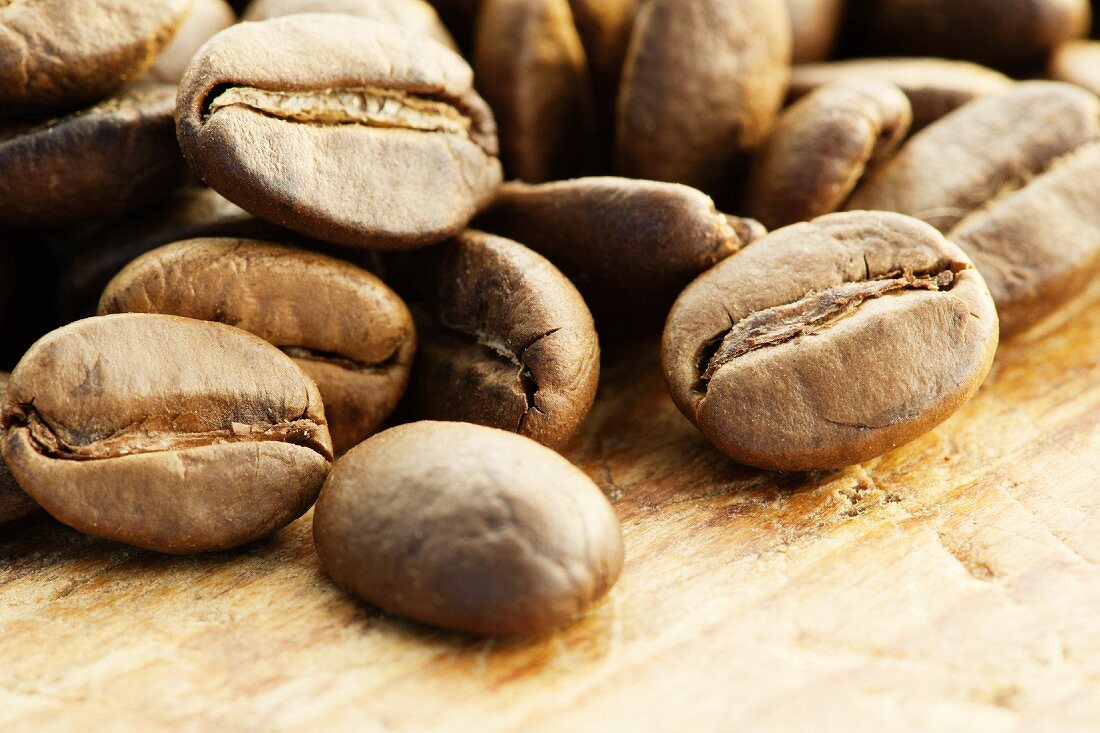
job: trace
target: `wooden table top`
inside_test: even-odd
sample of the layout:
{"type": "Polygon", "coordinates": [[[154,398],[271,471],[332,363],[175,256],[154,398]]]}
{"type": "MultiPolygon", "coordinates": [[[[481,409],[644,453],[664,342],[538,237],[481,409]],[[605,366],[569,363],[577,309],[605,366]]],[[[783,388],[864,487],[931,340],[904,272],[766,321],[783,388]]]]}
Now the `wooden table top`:
{"type": "Polygon", "coordinates": [[[308,516],[272,538],[234,552],[187,558],[168,557],[84,537],[43,517],[0,529],[0,731],[257,731],[686,731],[736,730],[1093,731],[1100,729],[1100,287],[1099,283],[1050,322],[1003,346],[990,378],[975,400],[936,431],[880,459],[839,472],[777,476],[736,466],[713,450],[674,409],[663,388],[653,344],[622,349],[608,358],[598,406],[568,452],[611,496],[624,525],[628,562],[619,586],[581,621],[561,632],[529,640],[488,640],[449,634],[387,617],[342,595],[327,581],[312,550],[308,516]]]}

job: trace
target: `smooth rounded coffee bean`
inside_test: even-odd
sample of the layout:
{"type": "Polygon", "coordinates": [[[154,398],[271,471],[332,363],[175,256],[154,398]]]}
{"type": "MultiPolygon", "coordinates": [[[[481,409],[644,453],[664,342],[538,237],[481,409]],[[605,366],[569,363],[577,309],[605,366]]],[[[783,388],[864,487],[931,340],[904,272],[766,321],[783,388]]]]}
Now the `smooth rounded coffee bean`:
{"type": "Polygon", "coordinates": [[[491,207],[475,221],[478,227],[523,243],[548,259],[573,281],[591,308],[601,330],[637,332],[659,327],[676,297],[693,278],[763,234],[759,223],[719,213],[709,196],[684,185],[610,177],[597,177],[535,185],[505,183],[491,207]]]}
{"type": "Polygon", "coordinates": [[[314,542],[322,563],[329,576],[346,591],[388,612],[452,630],[488,635],[525,635],[548,631],[577,617],[590,604],[607,593],[620,574],[624,560],[620,525],[609,503],[591,479],[556,453],[528,439],[502,431],[463,423],[423,422],[397,427],[373,437],[339,460],[323,489],[314,516],[314,542]]]}
{"type": "MultiPolygon", "coordinates": [[[[16,520],[30,515],[38,511],[38,505],[20,488],[5,461],[0,460],[0,524],[16,520]]],[[[5,395],[10,376],[7,372],[0,372],[0,402],[5,395]]],[[[4,441],[6,434],[5,428],[0,424],[0,442],[4,441]]]]}
{"type": "Polygon", "coordinates": [[[978,99],[914,136],[895,157],[870,174],[849,201],[848,208],[898,211],[928,221],[976,256],[980,248],[984,276],[997,301],[1005,335],[1015,333],[1051,311],[1076,292],[1068,286],[1086,284],[1096,246],[1091,215],[1071,222],[1059,220],[1066,211],[1087,208],[1097,184],[1087,161],[1071,169],[1081,176],[1075,180],[1060,170],[1087,144],[1100,139],[1100,101],[1093,94],[1073,86],[1051,82],[1026,82],[1004,93],[978,99]],[[1034,220],[1014,237],[1002,230],[1006,222],[1026,223],[1006,212],[1026,199],[1034,220]],[[1028,239],[1035,226],[1063,236],[1075,231],[1074,238],[1063,245],[1028,239]],[[1031,197],[1019,190],[1042,184],[1031,197]],[[996,220],[998,233],[994,240],[988,227],[996,220]],[[1082,267],[1078,276],[1067,274],[1082,267]]]}
{"type": "Polygon", "coordinates": [[[0,128],[0,209],[0,223],[27,228],[46,228],[109,217],[167,196],[186,180],[186,166],[180,155],[173,131],[173,101],[176,89],[166,85],[139,86],[91,108],[39,124],[8,123],[0,128]]]}
{"type": "Polygon", "coordinates": [[[374,20],[389,22],[423,34],[452,49],[457,48],[453,39],[430,4],[423,0],[255,0],[248,7],[243,16],[245,21],[260,21],[283,16],[305,13],[341,13],[374,20]]]}
{"type": "Polygon", "coordinates": [[[837,36],[844,8],[844,0],[785,0],[790,15],[793,32],[793,62],[797,64],[820,61],[829,56],[837,36]]]}
{"type": "Polygon", "coordinates": [[[231,326],[163,315],[125,314],[80,320],[44,336],[27,352],[12,374],[2,412],[6,434],[2,453],[21,486],[55,518],[83,532],[163,552],[183,553],[225,549],[260,538],[288,524],[309,509],[330,469],[332,452],[320,396],[313,382],[284,353],[257,337],[231,326]]]}
{"type": "Polygon", "coordinates": [[[998,341],[997,313],[981,276],[961,250],[928,225],[906,216],[880,212],[854,212],[831,215],[782,229],[720,263],[689,286],[672,309],[664,335],[663,362],[670,393],[679,408],[719,450],[741,463],[773,470],[802,470],[834,468],[865,461],[910,441],[940,424],[970,398],[989,371],[998,341]]]}
{"type": "Polygon", "coordinates": [[[234,24],[237,20],[237,16],[232,7],[224,0],[194,0],[193,4],[173,38],[161,52],[153,66],[145,75],[146,80],[177,85],[182,78],[191,60],[202,45],[217,33],[234,24]]]}
{"type": "Polygon", "coordinates": [[[90,104],[106,97],[128,82],[136,79],[153,64],[158,54],[176,32],[194,0],[8,0],[0,4],[0,114],[52,109],[70,109],[90,104]]]}
{"type": "Polygon", "coordinates": [[[444,244],[409,257],[398,279],[404,282],[417,322],[420,344],[405,405],[414,418],[465,421],[513,431],[555,448],[570,439],[593,405],[599,374],[599,344],[592,317],[576,288],[548,260],[514,241],[471,230],[444,244]]]}
{"type": "Polygon", "coordinates": [[[1048,72],[1051,79],[1075,84],[1091,91],[1100,96],[1100,41],[1079,41],[1065,44],[1058,48],[1052,57],[1048,72]]]}
{"type": "Polygon", "coordinates": [[[895,85],[909,97],[913,115],[912,131],[917,131],[977,97],[1006,90],[1013,85],[1013,81],[999,72],[968,62],[921,58],[877,58],[873,59],[859,59],[795,66],[792,71],[789,98],[794,101],[824,85],[852,80],[876,79],[895,85]]]}
{"type": "Polygon", "coordinates": [[[200,50],[181,84],[177,113],[178,136],[185,156],[210,187],[257,216],[316,238],[341,244],[387,249],[423,246],[457,233],[491,198],[501,179],[494,122],[488,107],[472,89],[472,70],[457,54],[420,35],[394,25],[338,14],[302,14],[234,26],[219,34],[200,50]]]}
{"type": "Polygon", "coordinates": [[[123,312],[163,313],[226,323],[242,328],[280,347],[316,382],[323,399],[328,425],[337,452],[343,452],[367,438],[394,409],[405,390],[417,342],[411,314],[398,296],[373,274],[338,259],[290,247],[250,240],[215,238],[178,242],[151,251],[132,262],[106,287],[99,305],[100,314],[123,312]]]}
{"type": "Polygon", "coordinates": [[[798,101],[783,113],[770,138],[757,155],[746,194],[748,212],[769,228],[778,228],[834,212],[843,205],[869,166],[891,155],[908,132],[912,117],[911,106],[905,94],[895,86],[872,78],[839,82],[820,87],[798,101]]]}
{"type": "Polygon", "coordinates": [[[787,11],[780,0],[641,0],[626,59],[618,103],[616,151],[618,172],[629,177],[685,183],[711,194],[726,193],[735,183],[742,154],[762,142],[771,128],[786,91],[791,47],[791,31],[787,11]]]}

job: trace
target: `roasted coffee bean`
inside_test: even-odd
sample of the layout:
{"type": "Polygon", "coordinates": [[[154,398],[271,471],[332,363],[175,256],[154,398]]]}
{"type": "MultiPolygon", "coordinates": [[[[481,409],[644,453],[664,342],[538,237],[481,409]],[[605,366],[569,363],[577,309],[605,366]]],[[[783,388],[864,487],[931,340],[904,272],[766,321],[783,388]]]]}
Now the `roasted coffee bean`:
{"type": "Polygon", "coordinates": [[[1098,184],[1091,152],[1075,163],[1087,144],[1100,138],[1100,100],[1083,89],[1055,82],[1026,82],[1009,91],[976,100],[913,137],[894,158],[869,175],[849,201],[848,208],[890,210],[915,216],[933,224],[975,257],[997,301],[1004,335],[1012,334],[1033,323],[1075,294],[1089,279],[1100,243],[1096,237],[1096,216],[1086,214],[1081,220],[1061,221],[1066,212],[1087,210],[1098,184]],[[1026,206],[1031,222],[1021,221],[1010,209],[1026,206]],[[1050,233],[1039,240],[1030,237],[1036,225],[1050,233]],[[1054,235],[1072,237],[1064,242],[1047,240],[1054,235]],[[1009,225],[1021,228],[1015,234],[1005,229],[1009,225]],[[1034,194],[1025,191],[1039,185],[1034,194]]]}
{"type": "Polygon", "coordinates": [[[869,459],[920,436],[950,416],[975,392],[989,370],[998,341],[997,315],[982,277],[963,252],[928,225],[905,216],[880,212],[852,212],[832,215],[782,229],[720,263],[688,287],[673,308],[664,335],[663,358],[668,387],[679,409],[725,454],[745,464],[773,470],[833,469],[869,459]]]}
{"type": "Polygon", "coordinates": [[[777,0],[642,0],[632,32],[618,103],[616,139],[618,172],[626,176],[689,184],[712,195],[725,194],[733,187],[742,154],[762,142],[771,128],[786,91],[791,47],[791,30],[785,6],[777,0]]]}
{"type": "Polygon", "coordinates": [[[1060,47],[1053,56],[1049,68],[1049,77],[1055,80],[1072,83],[1085,88],[1100,96],[1100,42],[1096,41],[1069,42],[1060,47]]]}
{"type": "Polygon", "coordinates": [[[177,31],[193,0],[65,0],[48,2],[7,0],[0,6],[0,115],[40,110],[66,110],[91,104],[108,96],[128,82],[136,79],[154,63],[157,55],[177,31]]]}
{"type": "Polygon", "coordinates": [[[542,633],[568,622],[612,588],[624,564],[621,528],[609,503],[592,480],[556,453],[527,439],[503,431],[461,423],[422,422],[398,427],[373,437],[338,461],[323,489],[314,516],[314,541],[323,566],[334,581],[348,592],[388,612],[449,629],[487,635],[517,635],[542,633]]]}
{"type": "Polygon", "coordinates": [[[844,0],[785,0],[790,15],[793,32],[793,61],[797,64],[821,61],[829,56],[837,36],[844,8],[844,0]]]}
{"type": "Polygon", "coordinates": [[[452,49],[457,48],[453,39],[430,4],[423,0],[254,0],[243,15],[243,21],[260,21],[283,16],[305,13],[341,13],[374,20],[389,22],[423,34],[452,49]]]}
{"type": "Polygon", "coordinates": [[[1003,74],[972,63],[939,59],[916,59],[886,58],[882,59],[860,59],[796,66],[792,71],[789,98],[795,100],[823,85],[844,81],[871,78],[887,82],[899,87],[909,97],[913,114],[912,131],[917,131],[977,97],[1006,90],[1012,86],[1012,80],[1003,74]]]}
{"type": "Polygon", "coordinates": [[[224,0],[195,0],[178,31],[157,58],[155,63],[145,76],[147,80],[178,85],[191,60],[203,44],[217,33],[238,21],[236,14],[231,6],[224,0]]]}
{"type": "Polygon", "coordinates": [[[1089,0],[868,0],[859,7],[858,18],[864,22],[862,36],[874,50],[900,55],[923,55],[968,60],[1007,70],[1026,70],[1035,65],[1042,65],[1053,48],[1065,41],[1085,36],[1090,26],[1089,0]]]}
{"type": "Polygon", "coordinates": [[[491,198],[501,179],[494,122],[488,107],[472,89],[472,71],[457,54],[420,35],[390,24],[337,14],[304,14],[233,26],[210,41],[195,58],[181,85],[176,118],[181,146],[194,170],[214,189],[255,215],[319,239],[348,245],[381,248],[407,248],[434,243],[458,232],[491,198]]]}
{"type": "MultiPolygon", "coordinates": [[[[0,524],[16,520],[30,515],[38,511],[38,506],[19,486],[7,465],[4,461],[0,460],[0,524]]],[[[10,376],[7,372],[0,372],[0,402],[5,395],[10,376]]],[[[0,424],[0,443],[6,438],[6,432],[0,424]]]]}
{"type": "Polygon", "coordinates": [[[100,314],[123,312],[163,313],[226,323],[251,332],[281,348],[316,382],[323,399],[328,425],[336,450],[341,453],[367,438],[395,408],[406,387],[417,342],[412,318],[404,302],[374,275],[347,262],[304,250],[251,240],[217,238],[182,241],[150,251],[127,266],[105,289],[99,307],[100,314]]]}
{"type": "Polygon", "coordinates": [[[410,257],[399,270],[399,282],[405,282],[421,340],[405,405],[414,418],[467,421],[513,431],[555,448],[565,443],[587,415],[594,400],[599,374],[599,344],[591,315],[576,288],[546,259],[514,241],[471,230],[444,244],[410,257]]]}
{"type": "Polygon", "coordinates": [[[912,110],[906,95],[895,86],[872,78],[839,82],[821,87],[802,98],[784,112],[768,141],[758,153],[746,195],[748,212],[772,230],[839,210],[854,189],[868,167],[891,155],[907,134],[912,120],[912,110]]]}
{"type": "Polygon", "coordinates": [[[3,408],[3,455],[22,488],[57,519],[83,532],[163,552],[184,553],[231,548],[271,533],[307,511],[330,469],[332,452],[321,399],[313,382],[283,353],[258,337],[225,325],[163,315],[125,314],[82,320],[47,334],[29,350],[12,374],[3,408]]]}
{"type": "Polygon", "coordinates": [[[186,180],[186,169],[174,137],[172,120],[174,88],[166,85],[140,86],[88,109],[39,124],[8,123],[0,129],[0,209],[0,223],[27,228],[55,227],[121,213],[167,195],[186,180]]]}
{"type": "Polygon", "coordinates": [[[574,282],[592,309],[601,333],[658,331],[675,297],[693,278],[763,234],[759,223],[719,213],[710,197],[685,185],[607,177],[587,178],[537,185],[505,183],[493,204],[476,222],[478,227],[523,243],[547,258],[574,282]]]}

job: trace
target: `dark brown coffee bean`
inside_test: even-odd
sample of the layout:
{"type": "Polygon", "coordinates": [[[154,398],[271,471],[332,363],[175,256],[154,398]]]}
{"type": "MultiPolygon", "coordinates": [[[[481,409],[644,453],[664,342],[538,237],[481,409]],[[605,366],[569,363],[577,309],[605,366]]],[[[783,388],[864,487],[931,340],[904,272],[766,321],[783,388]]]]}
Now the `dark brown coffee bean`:
{"type": "Polygon", "coordinates": [[[899,87],[909,98],[913,113],[912,131],[917,131],[977,97],[1006,90],[1012,86],[1013,81],[1001,73],[971,63],[938,59],[882,59],[861,59],[795,66],[792,71],[789,98],[795,100],[821,86],[837,82],[870,78],[881,80],[899,87]]]}
{"type": "Polygon", "coordinates": [[[998,340],[996,311],[984,282],[965,254],[926,224],[899,214],[851,211],[784,228],[722,262],[690,285],[674,306],[664,335],[663,358],[668,387],[678,407],[720,451],[743,463],[772,470],[800,470],[842,467],[880,455],[925,433],[954,413],[978,388],[990,368],[998,340]]]}
{"type": "Polygon", "coordinates": [[[180,155],[173,129],[173,102],[176,90],[169,85],[139,86],[89,109],[36,125],[10,123],[0,129],[0,167],[5,173],[0,179],[0,223],[29,228],[57,227],[91,219],[109,217],[166,196],[186,180],[186,167],[180,155]]]}
{"type": "Polygon", "coordinates": [[[402,274],[415,314],[421,342],[406,403],[413,418],[467,421],[516,432],[553,447],[564,445],[587,415],[595,397],[599,371],[599,345],[592,318],[577,289],[546,259],[514,241],[469,230],[453,240],[409,258],[402,274]]]}
{"type": "Polygon", "coordinates": [[[283,16],[305,13],[341,13],[374,20],[392,23],[427,36],[451,49],[457,48],[453,39],[430,4],[423,0],[254,0],[243,15],[243,21],[260,21],[283,16]]]}
{"type": "MultiPolygon", "coordinates": [[[[0,524],[16,520],[31,515],[39,509],[38,505],[20,488],[5,461],[0,460],[0,524]]],[[[10,376],[7,372],[0,372],[0,402],[4,398],[10,376]]],[[[6,430],[0,424],[0,443],[6,438],[6,430]]]]}
{"type": "Polygon", "coordinates": [[[225,325],[161,315],[125,314],[81,320],[46,335],[30,349],[13,372],[3,408],[3,455],[22,488],[57,519],[87,533],[159,551],[181,553],[225,549],[272,533],[307,511],[331,467],[331,447],[320,397],[314,384],[286,355],[258,337],[225,325]]]}
{"type": "Polygon", "coordinates": [[[891,155],[908,133],[912,112],[907,96],[895,86],[872,78],[839,82],[821,87],[801,99],[784,112],[768,141],[757,155],[747,192],[747,211],[769,228],[778,228],[834,212],[843,205],[869,166],[891,155]]]}
{"type": "Polygon", "coordinates": [[[985,252],[983,274],[995,296],[1005,335],[1014,333],[1049,312],[1077,291],[1069,289],[1070,283],[1085,284],[1097,244],[1088,244],[1092,232],[1091,217],[1075,222],[1052,222],[1058,215],[1090,205],[1097,183],[1087,166],[1070,168],[1083,176],[1074,182],[1055,170],[1075,152],[1100,137],[1100,99],[1074,86],[1050,82],[1027,82],[1007,92],[978,99],[913,137],[893,159],[872,173],[849,200],[848,208],[893,210],[927,220],[971,252],[968,240],[974,239],[985,252]],[[1037,212],[1047,205],[1049,213],[1032,224],[1044,223],[1052,234],[1076,230],[1074,241],[1063,248],[1043,241],[1025,242],[1031,226],[1010,237],[1002,228],[1009,223],[1022,226],[1026,223],[1006,214],[1006,207],[1021,206],[1028,200],[1027,210],[1037,212]],[[1019,189],[1042,183],[1041,192],[1017,200],[1019,189]],[[1080,266],[1086,270],[1072,278],[1065,273],[1080,266]],[[990,225],[997,229],[996,241],[991,240],[990,225]]]}
{"type": "Polygon", "coordinates": [[[472,71],[458,55],[431,40],[394,25],[338,14],[304,14],[233,26],[212,39],[195,58],[181,86],[177,113],[180,144],[191,165],[213,189],[257,216],[305,234],[336,243],[385,249],[427,245],[458,232],[491,198],[501,179],[494,122],[487,106],[472,90],[472,71]]]}
{"type": "Polygon", "coordinates": [[[323,489],[314,516],[314,541],[322,563],[333,580],[347,591],[388,612],[452,630],[489,635],[541,634],[573,619],[614,585],[623,566],[623,542],[619,523],[609,503],[592,480],[556,453],[528,439],[497,430],[461,423],[422,422],[398,427],[373,437],[338,461],[323,489]]]}
{"type": "Polygon", "coordinates": [[[157,55],[175,34],[193,0],[67,0],[47,2],[8,0],[0,5],[0,113],[70,109],[90,104],[110,95],[126,83],[136,79],[153,64],[157,55]]]}
{"type": "Polygon", "coordinates": [[[608,177],[588,178],[537,185],[505,183],[493,205],[477,221],[478,227],[523,243],[553,262],[577,286],[594,313],[600,329],[635,332],[659,328],[676,296],[696,276],[763,234],[763,229],[755,222],[721,214],[707,195],[684,185],[608,177]]]}
{"type": "Polygon", "coordinates": [[[324,402],[328,424],[336,450],[341,453],[369,437],[396,406],[405,389],[416,346],[416,336],[411,315],[402,300],[374,275],[353,265],[328,256],[259,241],[221,238],[183,241],[153,250],[128,265],[107,287],[100,302],[100,314],[124,312],[163,313],[226,323],[251,332],[281,348],[316,382],[324,402]]]}
{"type": "Polygon", "coordinates": [[[785,6],[776,0],[641,0],[629,48],[618,103],[617,132],[617,165],[619,173],[631,177],[684,183],[715,195],[728,192],[736,178],[741,154],[761,143],[769,132],[787,89],[792,34],[785,6]]]}
{"type": "Polygon", "coordinates": [[[793,61],[797,64],[821,61],[829,56],[837,36],[844,7],[844,0],[785,0],[790,15],[793,32],[793,61]]]}
{"type": "Polygon", "coordinates": [[[1100,96],[1100,41],[1081,41],[1063,44],[1052,57],[1049,68],[1049,75],[1052,79],[1075,84],[1091,91],[1100,96]]]}
{"type": "Polygon", "coordinates": [[[177,85],[182,78],[191,60],[203,44],[217,33],[234,24],[237,20],[237,16],[232,7],[224,0],[194,0],[194,3],[170,43],[162,50],[155,63],[145,76],[146,80],[177,85]]]}

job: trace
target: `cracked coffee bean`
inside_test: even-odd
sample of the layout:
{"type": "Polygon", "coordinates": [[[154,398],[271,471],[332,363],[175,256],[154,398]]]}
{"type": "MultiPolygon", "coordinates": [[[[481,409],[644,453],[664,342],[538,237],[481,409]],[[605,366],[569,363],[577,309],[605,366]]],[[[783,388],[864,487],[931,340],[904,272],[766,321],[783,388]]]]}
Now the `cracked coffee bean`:
{"type": "Polygon", "coordinates": [[[314,517],[314,541],[322,563],[330,577],[348,592],[388,612],[452,630],[487,635],[537,634],[564,625],[609,591],[623,566],[623,542],[619,523],[607,499],[589,477],[556,453],[530,440],[503,431],[461,423],[423,422],[397,427],[373,437],[338,460],[322,491],[314,517]]]}
{"type": "Polygon", "coordinates": [[[431,5],[424,0],[255,0],[247,7],[242,19],[246,21],[260,21],[272,18],[304,13],[338,13],[392,23],[427,36],[449,48],[457,50],[456,44],[431,5]]]}
{"type": "Polygon", "coordinates": [[[109,217],[165,197],[186,181],[186,168],[175,139],[173,117],[175,88],[167,85],[141,85],[90,108],[59,118],[37,123],[7,123],[0,126],[0,167],[5,173],[0,179],[0,223],[27,228],[49,228],[109,217]]]}
{"type": "Polygon", "coordinates": [[[623,74],[617,108],[616,155],[618,172],[625,176],[688,184],[715,196],[731,191],[744,153],[761,143],[769,132],[783,100],[789,74],[791,31],[786,8],[777,0],[745,0],[735,3],[724,0],[642,0],[635,20],[623,74]]]}
{"type": "Polygon", "coordinates": [[[177,113],[178,136],[186,158],[209,186],[255,215],[313,237],[340,244],[382,249],[412,248],[438,242],[456,233],[489,202],[501,179],[495,127],[490,110],[472,88],[472,70],[457,54],[420,35],[390,24],[337,14],[304,14],[233,26],[208,43],[192,63],[181,85],[177,113]]]}
{"type": "Polygon", "coordinates": [[[1042,318],[1081,290],[1100,266],[1100,225],[1092,199],[1100,181],[1092,142],[1100,140],[1100,99],[1083,89],[1055,82],[1026,82],[1009,91],[976,100],[913,137],[894,158],[870,174],[849,201],[848,208],[896,211],[920,218],[936,226],[974,258],[996,300],[1003,334],[1012,335],[1042,318]],[[1019,217],[1026,207],[1028,218],[1019,217]]]}
{"type": "Polygon", "coordinates": [[[674,306],[664,334],[663,363],[670,392],[679,409],[725,454],[747,465],[782,471],[836,468],[867,460],[917,438],[953,414],[978,388],[990,368],[998,340],[996,309],[983,280],[964,253],[930,226],[909,217],[880,211],[835,214],[782,229],[719,264],[688,287],[674,306]]]}
{"type": "MultiPolygon", "coordinates": [[[[0,524],[16,520],[30,515],[36,512],[39,507],[19,486],[7,465],[5,461],[0,461],[0,524]]],[[[0,372],[0,403],[7,391],[7,386],[10,376],[7,372],[0,372]]],[[[0,424],[0,444],[5,438],[6,432],[0,424]]]]}
{"type": "Polygon", "coordinates": [[[1100,41],[1078,41],[1065,44],[1058,49],[1052,58],[1047,72],[1051,79],[1076,84],[1100,96],[1100,41]]]}
{"type": "Polygon", "coordinates": [[[313,502],[331,466],[332,450],[320,396],[314,384],[289,357],[256,336],[225,325],[163,315],[125,314],[81,320],[45,335],[27,352],[12,374],[2,412],[4,457],[22,488],[54,517],[82,532],[162,552],[185,553],[224,549],[255,540],[277,530],[303,514],[313,502]]]}
{"type": "Polygon", "coordinates": [[[232,7],[224,0],[195,0],[173,38],[161,52],[152,68],[145,75],[144,80],[178,85],[184,74],[191,60],[204,43],[219,32],[232,25],[237,21],[237,16],[232,7]]]}
{"type": "Polygon", "coordinates": [[[907,134],[912,117],[910,103],[903,92],[891,84],[868,78],[838,82],[821,87],[801,99],[784,112],[770,138],[757,155],[747,192],[748,211],[768,228],[774,229],[834,212],[843,205],[867,169],[891,155],[907,134]]]}
{"type": "Polygon", "coordinates": [[[794,101],[824,85],[854,80],[875,79],[895,85],[903,91],[909,99],[912,109],[913,120],[911,132],[919,130],[978,97],[1012,88],[1014,81],[999,72],[968,62],[932,59],[876,58],[872,59],[858,59],[796,66],[792,71],[788,99],[794,101]]]}
{"type": "Polygon", "coordinates": [[[108,96],[126,84],[140,77],[154,62],[158,54],[174,35],[192,4],[191,0],[6,0],[0,3],[0,109],[3,114],[69,109],[91,104],[108,96]]]}
{"type": "Polygon", "coordinates": [[[839,29],[844,9],[844,0],[785,0],[790,15],[793,32],[793,62],[797,64],[820,61],[828,57],[834,45],[839,29]]]}
{"type": "Polygon", "coordinates": [[[400,281],[405,282],[421,340],[405,405],[414,418],[471,422],[516,432],[552,447],[559,447],[570,438],[587,415],[594,400],[599,374],[599,344],[592,317],[577,289],[548,260],[514,241],[471,230],[440,246],[418,253],[398,265],[400,281]]]}
{"type": "Polygon", "coordinates": [[[213,238],[179,242],[153,250],[133,261],[109,283],[100,300],[99,314],[126,312],[163,313],[226,323],[252,332],[286,352],[317,384],[324,403],[328,426],[336,451],[343,452],[367,438],[395,408],[406,387],[417,341],[411,314],[401,299],[374,275],[345,261],[295,248],[252,240],[213,238]]]}
{"type": "Polygon", "coordinates": [[[694,277],[764,234],[758,223],[720,213],[707,195],[684,185],[608,177],[597,177],[535,185],[505,183],[491,207],[475,221],[479,228],[521,242],[547,258],[574,282],[591,308],[602,334],[658,330],[676,297],[694,277]]]}

